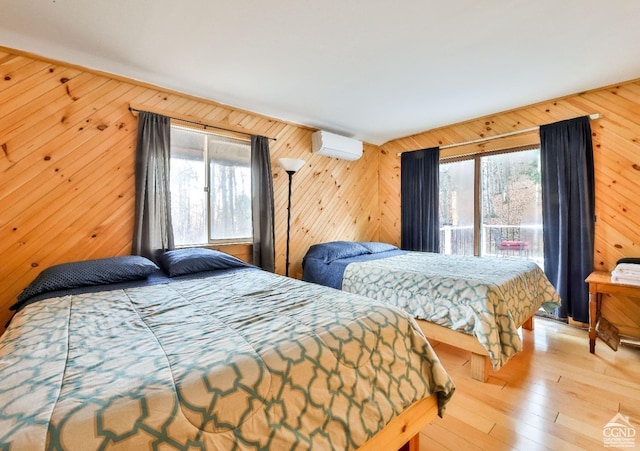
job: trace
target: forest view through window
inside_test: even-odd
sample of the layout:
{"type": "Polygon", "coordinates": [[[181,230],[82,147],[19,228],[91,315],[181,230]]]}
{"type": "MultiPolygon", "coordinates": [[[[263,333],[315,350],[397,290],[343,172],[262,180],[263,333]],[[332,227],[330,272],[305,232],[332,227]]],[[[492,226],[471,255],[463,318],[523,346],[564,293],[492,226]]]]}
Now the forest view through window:
{"type": "Polygon", "coordinates": [[[508,256],[531,259],[543,267],[542,215],[540,161],[539,148],[520,151],[496,154],[440,163],[440,252],[447,254],[493,256],[508,256]]]}
{"type": "Polygon", "coordinates": [[[197,130],[172,125],[171,132],[171,150],[170,173],[171,205],[174,238],[176,246],[196,245],[227,242],[250,242],[252,237],[251,186],[250,161],[251,156],[250,143],[245,140],[221,136],[197,130]]]}

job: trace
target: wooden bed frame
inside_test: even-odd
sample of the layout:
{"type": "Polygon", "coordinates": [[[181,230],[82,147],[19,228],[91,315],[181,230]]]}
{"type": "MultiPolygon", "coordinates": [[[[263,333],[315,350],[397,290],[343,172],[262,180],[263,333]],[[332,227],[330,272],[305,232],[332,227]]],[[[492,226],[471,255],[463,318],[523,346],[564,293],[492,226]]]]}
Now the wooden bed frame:
{"type": "MultiPolygon", "coordinates": [[[[486,349],[480,343],[475,336],[452,330],[428,321],[417,319],[418,324],[427,338],[436,341],[469,351],[471,352],[471,356],[470,365],[472,378],[482,382],[486,382],[492,369],[491,362],[486,349]]],[[[528,330],[533,330],[533,315],[518,327],[528,330]]]]}
{"type": "Polygon", "coordinates": [[[419,451],[419,439],[420,431],[430,423],[437,415],[438,410],[437,399],[437,395],[434,394],[413,404],[370,439],[358,450],[361,451],[395,450],[410,451],[419,451]]]}

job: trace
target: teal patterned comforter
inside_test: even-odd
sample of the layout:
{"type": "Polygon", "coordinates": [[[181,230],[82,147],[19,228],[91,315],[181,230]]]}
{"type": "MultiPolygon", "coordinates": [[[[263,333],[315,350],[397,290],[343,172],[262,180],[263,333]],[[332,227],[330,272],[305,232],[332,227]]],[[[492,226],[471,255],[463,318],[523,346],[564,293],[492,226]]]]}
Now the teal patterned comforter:
{"type": "Polygon", "coordinates": [[[18,314],[0,340],[0,450],[87,449],[208,449],[212,450],[257,449],[355,449],[415,401],[436,392],[441,410],[454,391],[453,384],[413,319],[398,309],[361,297],[255,270],[245,270],[214,277],[166,284],[52,298],[29,305],[18,314]]]}
{"type": "Polygon", "coordinates": [[[349,264],[345,270],[342,285],[343,290],[387,302],[409,312],[412,316],[438,324],[451,329],[474,335],[487,350],[494,369],[498,369],[523,347],[517,328],[541,307],[548,311],[552,311],[559,306],[560,298],[542,270],[533,261],[510,259],[444,255],[435,253],[409,252],[403,255],[376,260],[349,264]]]}

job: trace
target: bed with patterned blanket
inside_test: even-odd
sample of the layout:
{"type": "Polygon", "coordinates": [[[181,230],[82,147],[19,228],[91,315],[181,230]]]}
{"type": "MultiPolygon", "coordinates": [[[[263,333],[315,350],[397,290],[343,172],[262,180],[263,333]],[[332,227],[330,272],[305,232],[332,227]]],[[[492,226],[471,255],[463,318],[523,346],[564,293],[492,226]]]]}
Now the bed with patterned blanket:
{"type": "MultiPolygon", "coordinates": [[[[532,260],[446,255],[431,253],[402,251],[386,243],[331,242],[311,246],[303,261],[303,280],[326,285],[386,302],[407,311],[416,318],[432,323],[423,327],[428,337],[459,345],[461,337],[445,333],[441,328],[474,336],[481,346],[479,350],[471,340],[472,352],[486,357],[495,371],[500,368],[523,347],[518,328],[530,320],[539,308],[551,311],[559,307],[559,296],[541,269],[532,260]]],[[[485,381],[484,368],[479,368],[474,377],[485,381]]],[[[462,337],[463,342],[469,341],[462,337]]]]}
{"type": "Polygon", "coordinates": [[[212,450],[289,449],[356,449],[386,432],[384,428],[420,402],[432,400],[440,414],[453,393],[454,385],[413,319],[399,309],[354,295],[272,274],[227,257],[210,259],[210,254],[173,251],[173,256],[160,264],[171,277],[158,272],[156,265],[141,257],[125,257],[59,265],[43,272],[22,294],[16,306],[18,310],[0,341],[0,450],[89,449],[208,449],[212,450]]]}

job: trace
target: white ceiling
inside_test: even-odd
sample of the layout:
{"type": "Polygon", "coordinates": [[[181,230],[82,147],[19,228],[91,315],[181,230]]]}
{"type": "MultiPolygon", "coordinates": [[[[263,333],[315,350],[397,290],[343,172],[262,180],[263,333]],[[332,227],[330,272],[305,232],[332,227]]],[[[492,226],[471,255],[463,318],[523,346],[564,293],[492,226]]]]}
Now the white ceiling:
{"type": "Polygon", "coordinates": [[[376,144],[441,126],[640,77],[640,0],[181,0],[0,0],[0,46],[23,50],[62,61],[117,74],[277,118],[353,137],[376,144]]]}

